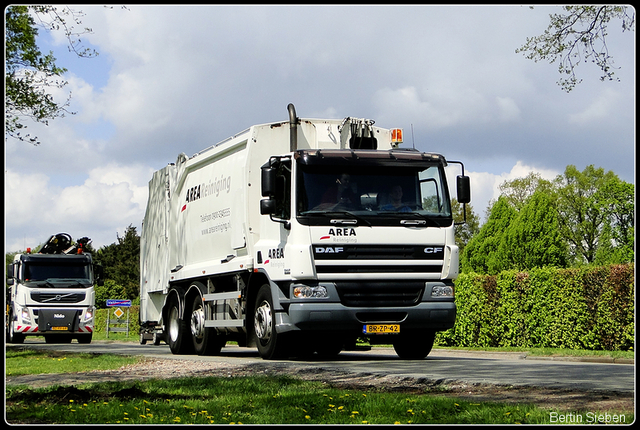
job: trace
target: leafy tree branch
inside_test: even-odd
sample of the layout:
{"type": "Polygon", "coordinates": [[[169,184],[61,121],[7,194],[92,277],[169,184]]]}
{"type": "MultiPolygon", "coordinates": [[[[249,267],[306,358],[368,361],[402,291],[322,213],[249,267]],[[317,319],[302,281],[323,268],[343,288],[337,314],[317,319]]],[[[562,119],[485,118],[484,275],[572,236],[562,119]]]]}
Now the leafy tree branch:
{"type": "Polygon", "coordinates": [[[54,100],[52,90],[64,88],[68,83],[62,76],[68,70],[58,66],[52,52],[43,55],[35,41],[41,28],[50,31],[62,30],[68,40],[69,50],[81,57],[90,57],[98,55],[93,49],[83,48],[81,35],[91,33],[91,29],[85,28],[81,31],[76,31],[75,26],[81,24],[82,13],[65,6],[9,6],[5,11],[5,136],[38,145],[38,138],[29,134],[23,134],[27,127],[25,123],[27,119],[48,125],[48,121],[73,113],[68,110],[71,94],[62,102],[54,100]]]}
{"type": "Polygon", "coordinates": [[[621,21],[622,31],[635,31],[635,10],[627,6],[605,5],[596,6],[590,5],[574,5],[562,7],[566,13],[562,14],[551,14],[549,27],[541,35],[533,37],[527,39],[525,44],[515,51],[524,53],[525,57],[536,62],[543,60],[553,63],[558,62],[558,71],[562,76],[557,83],[564,91],[569,92],[583,80],[576,77],[576,68],[580,62],[586,62],[590,61],[598,66],[601,71],[600,80],[620,81],[615,75],[615,68],[613,58],[610,54],[606,39],[610,22],[615,19],[621,21]]]}

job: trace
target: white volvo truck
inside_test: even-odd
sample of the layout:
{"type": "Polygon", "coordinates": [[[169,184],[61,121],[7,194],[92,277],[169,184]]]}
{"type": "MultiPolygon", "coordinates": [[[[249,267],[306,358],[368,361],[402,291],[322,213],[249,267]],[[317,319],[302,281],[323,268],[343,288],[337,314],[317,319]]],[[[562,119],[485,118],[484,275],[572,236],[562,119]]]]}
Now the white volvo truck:
{"type": "MultiPolygon", "coordinates": [[[[154,173],[149,185],[149,198],[141,233],[140,342],[165,340],[174,354],[217,354],[229,339],[243,346],[256,346],[264,359],[314,354],[333,355],[354,345],[358,338],[368,338],[370,343],[392,344],[400,358],[421,359],[430,353],[436,331],[452,328],[456,317],[453,280],[458,274],[458,249],[454,241],[454,224],[445,172],[448,162],[442,155],[398,148],[403,130],[377,128],[371,120],[348,118],[341,120],[299,119],[292,104],[288,105],[289,121],[257,125],[189,157],[180,153],[176,162],[154,173]]],[[[462,203],[470,202],[469,179],[463,174],[457,177],[457,199],[462,203]]]]}
{"type": "Polygon", "coordinates": [[[91,343],[94,328],[95,298],[94,284],[102,285],[101,275],[102,267],[94,263],[90,254],[84,252],[84,248],[91,240],[87,238],[81,238],[73,245],[71,236],[64,232],[50,237],[38,253],[30,253],[16,254],[7,271],[8,285],[6,303],[6,342],[11,343],[22,343],[26,336],[44,336],[46,343],[69,343],[75,338],[80,343],[91,343]]]}

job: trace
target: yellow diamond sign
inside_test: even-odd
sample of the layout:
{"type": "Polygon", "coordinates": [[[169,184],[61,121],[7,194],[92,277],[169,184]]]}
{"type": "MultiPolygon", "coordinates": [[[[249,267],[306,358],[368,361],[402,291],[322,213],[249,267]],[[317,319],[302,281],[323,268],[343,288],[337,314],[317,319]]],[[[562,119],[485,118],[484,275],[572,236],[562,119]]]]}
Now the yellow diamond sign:
{"type": "Polygon", "coordinates": [[[125,313],[119,308],[115,308],[117,309],[114,311],[115,316],[118,318],[123,317],[121,316],[125,313]]]}

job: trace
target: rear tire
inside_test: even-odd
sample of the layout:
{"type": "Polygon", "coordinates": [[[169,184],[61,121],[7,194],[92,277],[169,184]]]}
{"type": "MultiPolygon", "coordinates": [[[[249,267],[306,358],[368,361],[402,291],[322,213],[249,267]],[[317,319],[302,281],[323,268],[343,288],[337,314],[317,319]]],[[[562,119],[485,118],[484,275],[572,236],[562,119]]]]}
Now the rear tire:
{"type": "Polygon", "coordinates": [[[163,339],[163,335],[159,333],[156,331],[154,331],[153,336],[153,345],[157,346],[160,345],[160,344],[163,339]]]}
{"type": "Polygon", "coordinates": [[[173,354],[188,354],[193,352],[193,343],[191,340],[191,335],[187,321],[183,318],[180,318],[179,307],[179,300],[174,294],[170,300],[168,309],[167,336],[167,341],[173,354]]]}
{"type": "Polygon", "coordinates": [[[254,311],[254,330],[258,351],[262,358],[268,360],[287,357],[289,351],[289,347],[286,335],[276,333],[276,321],[271,288],[267,283],[260,288],[257,296],[254,311]]]}
{"type": "Polygon", "coordinates": [[[204,327],[205,317],[205,308],[201,296],[198,294],[193,303],[190,321],[190,326],[194,349],[197,355],[218,355],[226,343],[226,339],[222,336],[218,335],[215,329],[210,327],[204,327]]]}
{"type": "Polygon", "coordinates": [[[426,358],[430,352],[433,346],[435,338],[435,331],[425,332],[413,332],[401,333],[393,343],[394,350],[401,359],[412,360],[421,360],[426,358]]]}

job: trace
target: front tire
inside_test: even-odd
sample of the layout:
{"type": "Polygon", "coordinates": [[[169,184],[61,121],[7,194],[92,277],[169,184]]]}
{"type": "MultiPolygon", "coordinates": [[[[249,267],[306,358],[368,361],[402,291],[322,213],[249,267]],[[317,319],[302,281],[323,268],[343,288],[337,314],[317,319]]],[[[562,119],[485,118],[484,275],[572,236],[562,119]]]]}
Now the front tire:
{"type": "Polygon", "coordinates": [[[261,357],[268,360],[285,357],[288,353],[288,345],[285,336],[276,332],[276,321],[270,285],[265,284],[260,289],[256,298],[256,302],[254,310],[254,330],[258,351],[261,357]]]}
{"type": "Polygon", "coordinates": [[[13,344],[20,344],[24,343],[25,337],[22,333],[17,333],[13,331],[13,324],[14,318],[13,309],[11,309],[7,326],[6,334],[7,342],[13,344]]]}
{"type": "Polygon", "coordinates": [[[79,344],[90,344],[92,340],[92,334],[86,334],[82,335],[78,335],[77,337],[77,340],[79,344]]]}
{"type": "Polygon", "coordinates": [[[435,338],[435,331],[430,331],[425,334],[424,332],[411,332],[401,333],[393,343],[393,346],[396,353],[401,359],[412,360],[421,360],[427,357],[433,346],[435,338]]]}

